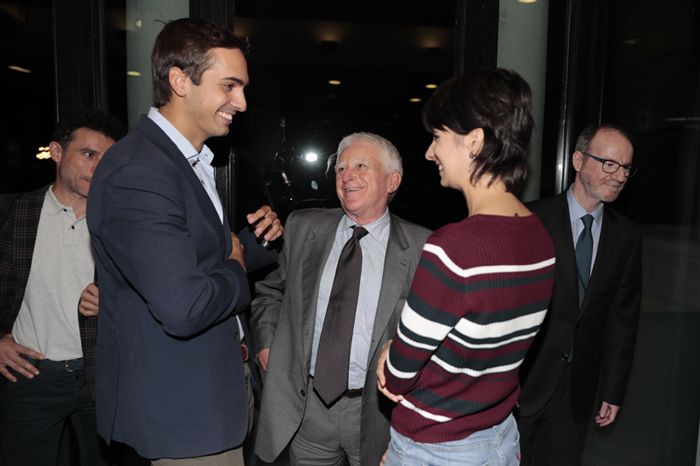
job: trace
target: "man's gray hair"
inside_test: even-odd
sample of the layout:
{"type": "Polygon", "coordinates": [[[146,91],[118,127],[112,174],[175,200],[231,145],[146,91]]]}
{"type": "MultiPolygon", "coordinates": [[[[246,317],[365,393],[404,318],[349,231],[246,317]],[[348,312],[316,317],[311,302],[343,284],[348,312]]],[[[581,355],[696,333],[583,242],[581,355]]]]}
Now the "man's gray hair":
{"type": "Polygon", "coordinates": [[[384,168],[390,172],[398,172],[402,175],[403,173],[402,160],[398,150],[390,141],[376,134],[368,132],[357,132],[345,136],[339,143],[337,151],[337,158],[339,159],[343,151],[349,146],[359,140],[371,143],[379,147],[384,168]]]}

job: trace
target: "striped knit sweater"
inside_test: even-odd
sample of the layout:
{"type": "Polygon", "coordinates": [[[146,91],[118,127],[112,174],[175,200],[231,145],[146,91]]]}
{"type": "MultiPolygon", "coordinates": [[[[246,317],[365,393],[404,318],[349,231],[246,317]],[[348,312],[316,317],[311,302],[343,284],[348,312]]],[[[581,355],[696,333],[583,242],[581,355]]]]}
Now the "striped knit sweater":
{"type": "Polygon", "coordinates": [[[392,428],[417,442],[433,443],[457,440],[502,422],[512,410],[519,395],[518,370],[545,316],[553,285],[555,251],[550,237],[536,216],[514,217],[475,215],[455,224],[446,225],[427,239],[401,318],[397,335],[391,346],[385,369],[388,391],[405,397],[393,410],[392,428]]]}

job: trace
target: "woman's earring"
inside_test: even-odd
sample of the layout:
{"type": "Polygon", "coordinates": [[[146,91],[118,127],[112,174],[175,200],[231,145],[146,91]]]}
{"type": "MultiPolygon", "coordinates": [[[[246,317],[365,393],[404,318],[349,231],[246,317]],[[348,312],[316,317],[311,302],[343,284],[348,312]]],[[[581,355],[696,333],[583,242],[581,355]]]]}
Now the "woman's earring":
{"type": "Polygon", "coordinates": [[[476,158],[477,154],[473,152],[471,152],[469,156],[470,159],[473,160],[476,158]]]}

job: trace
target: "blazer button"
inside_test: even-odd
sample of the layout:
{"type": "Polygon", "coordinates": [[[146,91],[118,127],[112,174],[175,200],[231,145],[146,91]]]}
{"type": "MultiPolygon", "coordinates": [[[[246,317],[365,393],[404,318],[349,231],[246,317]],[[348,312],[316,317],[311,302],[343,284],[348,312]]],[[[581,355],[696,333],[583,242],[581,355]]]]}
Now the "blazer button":
{"type": "Polygon", "coordinates": [[[304,389],[301,389],[299,392],[302,397],[305,397],[306,395],[306,393],[304,389]]]}
{"type": "Polygon", "coordinates": [[[561,359],[564,361],[568,361],[569,357],[569,354],[567,353],[562,353],[561,355],[561,359]]]}

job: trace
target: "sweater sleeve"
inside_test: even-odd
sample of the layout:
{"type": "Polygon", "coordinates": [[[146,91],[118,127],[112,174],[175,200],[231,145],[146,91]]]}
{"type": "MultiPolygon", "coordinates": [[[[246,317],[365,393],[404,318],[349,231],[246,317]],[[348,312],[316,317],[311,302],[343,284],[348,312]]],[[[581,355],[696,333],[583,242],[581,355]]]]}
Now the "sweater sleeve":
{"type": "Polygon", "coordinates": [[[463,280],[456,272],[461,269],[455,265],[439,243],[439,239],[434,234],[425,245],[412,283],[410,292],[402,312],[397,334],[391,345],[387,362],[385,366],[386,386],[389,391],[396,394],[404,394],[412,389],[418,378],[422,369],[431,358],[438,347],[451,331],[463,315],[465,294],[459,283],[463,280]]]}

